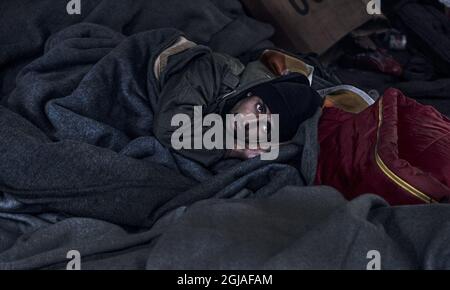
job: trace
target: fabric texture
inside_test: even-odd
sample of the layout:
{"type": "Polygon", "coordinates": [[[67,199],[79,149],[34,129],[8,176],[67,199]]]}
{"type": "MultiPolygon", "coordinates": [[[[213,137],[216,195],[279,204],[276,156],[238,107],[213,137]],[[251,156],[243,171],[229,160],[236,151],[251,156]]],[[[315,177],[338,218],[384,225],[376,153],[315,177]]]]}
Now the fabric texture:
{"type": "Polygon", "coordinates": [[[12,216],[8,219],[3,213],[0,239],[3,245],[10,240],[9,247],[3,247],[0,256],[0,269],[65,269],[68,262],[66,255],[69,250],[78,249],[81,255],[81,269],[127,269],[228,270],[341,269],[366,270],[370,261],[367,257],[370,251],[379,251],[381,258],[381,269],[388,270],[408,269],[413,270],[421,269],[434,270],[450,269],[450,209],[448,205],[427,205],[391,207],[379,197],[372,195],[362,196],[352,201],[346,201],[338,191],[327,187],[287,187],[279,190],[270,197],[257,199],[213,199],[196,203],[189,207],[182,207],[164,216],[149,230],[138,231],[121,227],[101,220],[84,218],[68,218],[61,221],[53,221],[50,217],[12,216]]]}
{"type": "MultiPolygon", "coordinates": [[[[208,168],[164,147],[154,135],[155,117],[164,94],[181,96],[186,80],[171,87],[162,85],[178,80],[186,68],[229,68],[229,74],[217,73],[212,83],[232,85],[241,66],[220,53],[226,53],[236,57],[268,46],[272,28],[247,17],[238,1],[182,1],[178,0],[162,1],[83,1],[82,16],[65,14],[65,2],[41,1],[0,1],[0,11],[8,11],[0,19],[0,269],[66,269],[68,250],[78,250],[81,255],[81,269],[173,269],[177,267],[215,269],[258,268],[262,269],[365,268],[367,251],[379,249],[384,258],[382,267],[386,269],[449,269],[449,208],[445,205],[391,208],[378,197],[365,196],[348,203],[336,190],[324,187],[303,187],[314,183],[318,154],[318,126],[320,110],[300,126],[292,144],[281,149],[279,159],[273,162],[256,159],[246,161],[224,160],[208,168]],[[201,45],[169,58],[161,78],[157,79],[153,69],[158,56],[183,36],[201,45]],[[293,158],[299,159],[296,168],[288,164],[293,158]]],[[[208,90],[201,79],[194,77],[197,91],[208,90]]]]}
{"type": "Polygon", "coordinates": [[[321,119],[319,129],[319,142],[321,146],[316,184],[333,186],[343,192],[346,197],[351,199],[368,192],[378,194],[384,198],[393,205],[447,202],[450,195],[450,157],[449,153],[450,135],[450,120],[443,116],[432,107],[422,105],[406,97],[399,91],[395,89],[389,89],[375,104],[358,114],[347,113],[335,108],[326,108],[321,119]]]}
{"type": "MultiPolygon", "coordinates": [[[[108,8],[106,2],[101,2],[103,13],[95,9],[89,14],[89,4],[84,7],[84,14],[110,20],[109,26],[82,22],[64,28],[66,17],[60,20],[60,25],[45,22],[37,26],[14,25],[15,29],[29,31],[24,35],[7,28],[8,23],[22,19],[1,18],[2,56],[3,65],[1,70],[2,96],[0,111],[0,250],[0,269],[50,267],[61,260],[60,242],[76,246],[87,255],[107,253],[113,248],[126,251],[127,247],[139,247],[142,243],[142,235],[124,243],[116,242],[107,232],[122,232],[128,239],[128,233],[145,231],[161,223],[172,213],[197,201],[213,198],[260,198],[269,196],[286,184],[297,185],[312,184],[317,160],[317,154],[302,154],[303,149],[312,152],[317,148],[317,117],[300,131],[297,144],[283,147],[278,159],[273,161],[251,160],[244,162],[236,160],[225,160],[208,168],[162,145],[154,134],[156,114],[160,111],[162,96],[184,95],[186,80],[170,87],[179,78],[185,76],[186,68],[194,69],[191,80],[197,83],[196,90],[206,90],[213,82],[218,90],[226,89],[239,67],[219,53],[213,53],[208,46],[199,45],[170,57],[159,81],[154,72],[155,61],[165,49],[170,47],[186,34],[176,29],[151,29],[152,9],[144,9],[145,13],[136,15],[134,3],[108,2],[114,8],[122,8],[123,17],[134,20],[124,29],[125,20],[120,17],[113,19],[107,17],[108,8]],[[303,156],[303,174],[293,167],[285,163],[295,156],[303,156]],[[202,79],[195,69],[203,69],[205,65],[214,69],[227,68],[219,74],[204,71],[207,79],[202,79]],[[115,30],[136,31],[131,28],[139,22],[143,31],[129,36],[115,30]],[[23,39],[33,34],[42,35],[43,39],[23,39]],[[33,244],[25,236],[35,233],[33,244]],[[109,237],[110,241],[102,240],[103,233],[109,237]],[[16,41],[14,46],[7,45],[8,41],[16,41]],[[99,237],[96,242],[86,236],[99,237]]],[[[205,37],[201,29],[212,26],[220,19],[243,33],[245,25],[256,26],[247,34],[239,34],[247,41],[252,39],[250,46],[257,46],[267,39],[266,26],[250,19],[246,21],[238,2],[216,3],[209,1],[197,1],[187,6],[183,0],[184,10],[175,26],[192,25],[185,30],[205,37]],[[202,12],[218,16],[213,18],[193,18],[189,11],[198,11],[199,4],[202,12]]],[[[47,11],[61,7],[45,1],[33,2],[29,4],[36,9],[30,14],[29,22],[46,19],[47,11]]],[[[207,39],[219,50],[224,41],[214,42],[228,33],[228,28],[222,26],[207,39]]],[[[244,49],[242,40],[228,43],[236,54],[244,49]]],[[[11,3],[7,1],[0,4],[14,15],[11,3]]],[[[130,266],[122,256],[118,267],[130,266]]],[[[165,25],[166,18],[156,26],[165,25]]],[[[145,250],[138,258],[144,260],[145,250]]]]}
{"type": "Polygon", "coordinates": [[[347,202],[336,190],[326,187],[285,187],[268,199],[250,200],[213,200],[200,202],[186,210],[183,220],[169,229],[161,238],[150,253],[146,266],[150,269],[189,270],[217,269],[224,270],[263,270],[328,269],[367,270],[371,259],[367,257],[370,251],[377,251],[382,259],[380,265],[382,270],[415,269],[448,269],[450,259],[449,245],[449,205],[434,205],[391,207],[377,196],[366,195],[347,202]]]}
{"type": "Polygon", "coordinates": [[[416,1],[407,0],[405,1],[400,1],[392,7],[386,5],[390,10],[387,14],[393,23],[407,33],[409,42],[414,43],[424,54],[429,61],[432,62],[437,69],[448,76],[450,73],[450,50],[447,48],[450,47],[450,20],[447,16],[432,5],[419,3],[416,1]]]}
{"type": "Polygon", "coordinates": [[[225,53],[236,57],[274,46],[269,40],[274,31],[271,26],[257,21],[246,15],[239,1],[235,0],[226,1],[216,0],[197,0],[193,1],[173,0],[162,1],[156,0],[97,0],[83,1],[81,14],[68,15],[66,11],[67,1],[44,0],[40,1],[26,0],[18,2],[9,0],[0,2],[0,11],[4,12],[0,20],[0,33],[1,37],[0,46],[0,95],[5,95],[15,88],[15,76],[23,67],[44,53],[46,41],[50,36],[70,26],[81,22],[101,25],[127,36],[152,29],[167,28],[173,28],[183,31],[187,38],[195,43],[207,45],[217,52],[225,53]]]}

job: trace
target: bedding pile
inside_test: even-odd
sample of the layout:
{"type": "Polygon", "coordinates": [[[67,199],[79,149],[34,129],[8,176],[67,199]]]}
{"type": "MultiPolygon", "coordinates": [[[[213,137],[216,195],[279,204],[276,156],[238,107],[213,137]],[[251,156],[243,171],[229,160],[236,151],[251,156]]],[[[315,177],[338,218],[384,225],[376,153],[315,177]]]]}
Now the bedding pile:
{"type": "MultiPolygon", "coordinates": [[[[232,160],[223,161],[213,168],[207,169],[163,147],[153,135],[154,107],[162,89],[153,69],[156,57],[183,35],[199,43],[199,52],[208,53],[209,49],[245,58],[245,54],[270,46],[271,27],[246,17],[238,1],[123,1],[98,1],[84,2],[82,16],[64,15],[65,3],[55,5],[54,1],[23,1],[23,7],[12,1],[1,1],[0,10],[10,12],[0,22],[0,269],[65,269],[69,250],[81,252],[81,269],[255,269],[366,268],[368,251],[377,250],[386,256],[382,268],[450,268],[450,207],[443,205],[391,208],[380,198],[369,195],[347,202],[336,190],[326,187],[313,187],[318,151],[317,138],[318,114],[299,128],[298,144],[287,146],[281,150],[279,159],[271,162],[254,159],[243,162],[232,160]],[[301,171],[285,163],[294,158],[301,158],[301,171]]],[[[197,55],[193,53],[182,60],[187,65],[197,55]]],[[[167,71],[177,71],[178,67],[169,67],[167,71]]]]}

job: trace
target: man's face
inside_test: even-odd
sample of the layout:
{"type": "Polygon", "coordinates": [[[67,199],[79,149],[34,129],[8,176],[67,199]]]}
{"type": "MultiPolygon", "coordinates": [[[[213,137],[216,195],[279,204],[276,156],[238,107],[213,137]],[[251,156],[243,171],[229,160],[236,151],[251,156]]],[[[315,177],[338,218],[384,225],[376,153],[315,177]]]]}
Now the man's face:
{"type": "MultiPolygon", "coordinates": [[[[257,129],[262,134],[267,134],[269,137],[271,133],[271,126],[270,122],[271,118],[271,113],[268,107],[260,97],[256,96],[249,96],[236,104],[230,113],[235,115],[239,114],[245,117],[245,122],[258,122],[257,129]],[[261,118],[267,118],[267,123],[262,122],[260,123],[261,118]],[[259,126],[262,124],[267,124],[265,125],[259,126]]],[[[246,129],[246,141],[248,141],[249,132],[246,129]]],[[[234,124],[235,128],[239,127],[239,124],[234,124]]],[[[244,126],[248,126],[245,123],[244,126]]]]}

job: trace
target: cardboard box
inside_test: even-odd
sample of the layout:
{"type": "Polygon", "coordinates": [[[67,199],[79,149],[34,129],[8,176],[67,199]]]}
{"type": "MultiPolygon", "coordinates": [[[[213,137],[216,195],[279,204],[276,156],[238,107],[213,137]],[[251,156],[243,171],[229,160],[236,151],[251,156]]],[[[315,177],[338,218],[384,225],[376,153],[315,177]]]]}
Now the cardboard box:
{"type": "Polygon", "coordinates": [[[314,52],[319,54],[323,53],[350,32],[362,25],[373,17],[367,13],[367,5],[371,0],[241,0],[244,5],[252,16],[258,20],[272,24],[277,32],[273,39],[276,44],[283,48],[305,53],[314,52]]]}

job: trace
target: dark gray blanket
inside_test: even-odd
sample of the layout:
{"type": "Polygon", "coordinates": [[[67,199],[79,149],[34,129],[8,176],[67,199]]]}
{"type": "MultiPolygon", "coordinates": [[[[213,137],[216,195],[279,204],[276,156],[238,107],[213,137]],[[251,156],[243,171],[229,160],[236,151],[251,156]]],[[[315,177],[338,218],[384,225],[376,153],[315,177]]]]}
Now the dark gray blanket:
{"type": "MultiPolygon", "coordinates": [[[[73,16],[65,15],[65,6],[54,6],[54,2],[31,2],[23,9],[10,1],[2,2],[2,11],[9,11],[1,21],[2,96],[0,110],[0,215],[1,219],[0,252],[8,249],[22,237],[52,223],[71,217],[91,218],[114,223],[133,230],[152,227],[166,213],[200,200],[216,197],[222,198],[268,196],[283,184],[303,185],[306,179],[295,168],[277,163],[254,160],[243,163],[231,160],[224,162],[211,169],[207,169],[161,146],[152,133],[154,105],[161,89],[153,73],[154,61],[161,52],[176,41],[182,34],[194,35],[193,39],[234,55],[269,45],[266,40],[272,29],[243,15],[239,2],[192,1],[187,4],[183,1],[122,1],[97,1],[97,6],[83,2],[84,22],[65,27],[73,16]],[[51,20],[48,13],[62,13],[57,9],[62,9],[64,17],[51,20]],[[168,25],[183,28],[183,32],[170,28],[147,30],[168,25]],[[108,22],[105,26],[86,22],[108,22]],[[236,29],[240,33],[228,35],[236,29]],[[117,11],[116,17],[109,17],[117,11]]],[[[300,152],[299,146],[289,146],[281,153],[279,162],[287,161],[300,152]]]]}
{"type": "Polygon", "coordinates": [[[239,1],[235,0],[226,1],[218,0],[194,0],[190,1],[174,0],[81,0],[81,15],[67,15],[66,6],[69,1],[42,0],[38,1],[30,0],[1,0],[0,5],[0,96],[10,92],[15,87],[14,82],[18,71],[33,60],[42,55],[46,41],[53,34],[71,25],[82,22],[103,25],[126,36],[153,29],[164,28],[175,28],[182,31],[192,40],[199,44],[206,44],[215,51],[226,53],[235,56],[242,56],[273,45],[268,41],[273,32],[273,28],[246,16],[239,1]]]}
{"type": "MultiPolygon", "coordinates": [[[[195,1],[189,4],[179,1],[103,1],[83,2],[83,23],[76,24],[50,35],[54,31],[71,22],[73,16],[65,14],[65,6],[54,6],[54,2],[33,2],[22,11],[11,0],[1,4],[11,17],[3,18],[0,26],[2,38],[1,61],[8,66],[2,67],[4,90],[12,84],[8,80],[14,79],[14,88],[2,98],[0,120],[2,161],[0,168],[0,190],[26,205],[26,211],[32,213],[55,212],[73,216],[94,217],[129,226],[150,226],[167,210],[215,195],[230,196],[240,193],[257,174],[275,176],[284,169],[263,168],[266,163],[256,162],[214,177],[214,173],[163,148],[153,136],[153,106],[160,90],[153,72],[154,60],[161,51],[179,38],[181,32],[174,29],[161,29],[138,33],[128,37],[119,31],[129,34],[142,30],[169,25],[181,28],[195,40],[237,55],[259,47],[271,32],[271,28],[250,19],[244,15],[238,2],[231,1],[227,4],[204,1],[195,1]],[[25,61],[27,55],[40,56],[16,73],[11,69],[20,59],[25,61]],[[219,41],[230,33],[229,29],[241,31],[233,37],[237,42],[219,41]],[[105,22],[109,27],[88,23],[84,21],[105,22]],[[63,15],[54,22],[48,13],[63,15]],[[23,25],[10,25],[13,21],[17,22],[23,19],[23,25]],[[255,171],[252,177],[243,177],[250,171],[255,171]]],[[[273,179],[267,177],[253,183],[251,192],[256,192],[273,179]]],[[[5,209],[10,212],[25,211],[21,208],[5,209]]],[[[296,185],[299,181],[298,175],[290,181],[296,185]]],[[[282,182],[287,182],[292,175],[288,173],[282,182]]]]}
{"type": "Polygon", "coordinates": [[[302,125],[298,135],[299,145],[286,146],[275,163],[255,159],[244,162],[233,160],[223,161],[214,168],[207,169],[164,148],[152,135],[153,105],[159,89],[152,67],[154,58],[184,32],[198,42],[235,56],[264,46],[271,29],[246,17],[237,1],[83,1],[83,14],[79,20],[64,14],[65,6],[46,1],[29,1],[23,7],[12,1],[1,1],[1,11],[10,11],[1,20],[0,78],[1,82],[0,131],[0,269],[66,268],[68,250],[78,250],[82,256],[82,269],[128,269],[193,267],[208,268],[307,268],[315,267],[360,268],[362,249],[352,254],[353,240],[343,240],[366,228],[379,228],[379,235],[368,235],[364,242],[371,241],[383,251],[405,245],[400,256],[394,255],[383,264],[385,268],[404,267],[449,267],[435,256],[437,246],[448,257],[445,238],[449,236],[446,222],[450,209],[444,206],[391,209],[377,199],[369,197],[348,204],[335,191],[325,188],[298,187],[313,183],[317,153],[316,127],[319,115],[302,125]],[[321,238],[313,236],[316,227],[330,246],[340,254],[328,264],[322,258],[326,252],[300,241],[321,238]],[[307,261],[317,260],[316,264],[300,262],[291,248],[310,253],[307,261]],[[299,170],[283,163],[295,158],[300,161],[299,170]],[[211,222],[207,226],[219,232],[206,231],[200,221],[211,222]],[[429,252],[423,247],[429,240],[435,246],[429,252]],[[291,194],[277,190],[291,184],[291,194]],[[166,26],[175,27],[183,31],[171,28],[147,30],[166,26]],[[375,243],[382,236],[386,244],[375,243]]]}
{"type": "MultiPolygon", "coordinates": [[[[287,187],[267,198],[255,199],[216,199],[200,202],[186,209],[182,207],[161,219],[151,230],[138,232],[125,230],[121,227],[99,220],[80,218],[70,218],[54,224],[41,222],[42,226],[38,229],[20,237],[12,247],[0,254],[0,269],[64,269],[69,261],[66,257],[67,251],[75,249],[80,252],[82,269],[295,269],[355,269],[364,270],[371,267],[370,262],[374,260],[373,250],[379,254],[379,266],[383,269],[450,269],[450,206],[446,205],[390,207],[377,196],[367,195],[349,202],[333,189],[325,187],[287,187]]],[[[9,223],[2,221],[2,238],[16,239],[12,233],[29,226],[24,223],[9,223]]]]}

